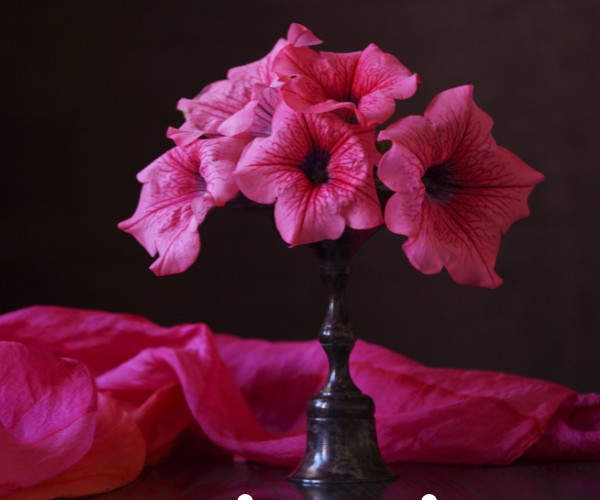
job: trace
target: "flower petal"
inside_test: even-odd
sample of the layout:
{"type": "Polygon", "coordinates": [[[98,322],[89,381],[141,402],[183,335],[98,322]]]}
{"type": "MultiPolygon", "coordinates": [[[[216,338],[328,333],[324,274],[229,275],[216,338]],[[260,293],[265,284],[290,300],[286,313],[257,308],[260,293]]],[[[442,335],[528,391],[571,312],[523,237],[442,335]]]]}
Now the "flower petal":
{"type": "Polygon", "coordinates": [[[302,25],[297,23],[292,23],[288,30],[287,36],[287,40],[291,45],[299,47],[304,46],[317,45],[322,43],[322,40],[315,36],[313,32],[309,29],[302,25]]]}
{"type": "Polygon", "coordinates": [[[217,138],[197,141],[187,147],[175,147],[160,157],[138,174],[138,179],[143,185],[139,203],[133,216],[117,225],[120,229],[133,235],[152,256],[159,254],[159,258],[150,266],[157,276],[182,272],[192,265],[200,252],[200,240],[197,228],[211,208],[216,205],[222,205],[234,197],[238,190],[233,177],[233,171],[238,158],[247,141],[243,139],[227,138],[217,138]]]}
{"type": "Polygon", "coordinates": [[[270,137],[256,140],[248,147],[238,165],[236,176],[241,191],[248,197],[259,203],[276,203],[275,210],[276,225],[283,239],[291,245],[305,244],[326,239],[336,239],[341,236],[346,225],[356,229],[365,229],[375,227],[383,222],[379,201],[377,197],[373,178],[372,153],[364,147],[364,132],[349,125],[335,115],[306,115],[294,112],[282,102],[276,111],[273,121],[273,133],[270,137]],[[306,173],[306,162],[314,162],[310,156],[315,154],[324,154],[326,158],[321,166],[325,177],[316,181],[306,173]]]}
{"type": "Polygon", "coordinates": [[[274,63],[274,69],[284,83],[281,90],[283,98],[290,107],[297,111],[305,113],[320,113],[344,109],[357,114],[360,123],[364,125],[381,123],[391,116],[395,108],[395,99],[404,99],[414,95],[418,80],[417,75],[412,73],[393,56],[383,52],[372,43],[362,52],[345,53],[317,52],[307,48],[288,46],[281,50],[274,63]]]}
{"type": "Polygon", "coordinates": [[[281,89],[281,94],[286,104],[296,111],[304,113],[322,113],[342,109],[347,109],[353,112],[357,109],[350,94],[354,72],[360,56],[359,52],[340,54],[325,52],[319,53],[305,47],[286,46],[280,53],[274,63],[274,70],[284,83],[281,89]]]}
{"type": "Polygon", "coordinates": [[[279,101],[279,89],[274,88],[259,84],[253,85],[251,100],[239,111],[232,115],[221,124],[218,129],[221,134],[231,137],[242,136],[258,137],[271,135],[271,123],[273,115],[279,101]]]}
{"type": "Polygon", "coordinates": [[[51,354],[13,342],[0,342],[0,378],[3,382],[0,386],[0,494],[35,485],[68,469],[81,459],[91,447],[97,418],[96,408],[96,393],[93,381],[86,367],[77,361],[59,358],[51,354]]]}
{"type": "Polygon", "coordinates": [[[367,122],[382,123],[391,117],[395,109],[395,100],[407,99],[416,93],[418,81],[418,76],[407,68],[393,55],[383,52],[374,44],[370,44],[361,54],[356,67],[351,94],[359,99],[358,110],[361,115],[365,117],[367,122]]]}
{"type": "Polygon", "coordinates": [[[173,139],[178,146],[186,146],[191,144],[200,137],[204,135],[213,135],[219,133],[219,128],[224,121],[239,111],[251,100],[251,86],[241,82],[226,80],[222,80],[213,83],[204,88],[194,99],[180,99],[177,108],[184,113],[186,120],[179,129],[172,128],[168,130],[167,136],[173,139]]]}
{"type": "Polygon", "coordinates": [[[492,120],[472,100],[472,86],[464,86],[443,92],[434,98],[425,113],[425,118],[409,117],[397,121],[380,134],[380,138],[392,140],[392,148],[382,158],[378,173],[382,181],[397,193],[389,201],[385,211],[386,222],[390,230],[410,237],[403,248],[411,263],[418,269],[427,274],[439,272],[443,266],[457,283],[495,288],[503,282],[494,270],[501,235],[515,221],[528,215],[527,199],[533,188],[543,177],[510,152],[497,146],[491,135],[492,120]]]}
{"type": "Polygon", "coordinates": [[[310,243],[323,240],[335,240],[341,236],[345,228],[345,222],[339,212],[334,194],[334,190],[325,186],[314,186],[306,179],[300,179],[301,185],[295,185],[293,190],[284,196],[280,196],[275,206],[275,221],[282,238],[292,246],[310,243]]]}

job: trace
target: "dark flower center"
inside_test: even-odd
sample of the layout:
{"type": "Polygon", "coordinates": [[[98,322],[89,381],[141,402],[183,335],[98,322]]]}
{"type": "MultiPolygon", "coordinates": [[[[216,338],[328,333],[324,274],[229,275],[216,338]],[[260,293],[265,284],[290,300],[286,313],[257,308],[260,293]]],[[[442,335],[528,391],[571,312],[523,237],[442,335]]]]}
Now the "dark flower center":
{"type": "MultiPolygon", "coordinates": [[[[335,114],[336,114],[341,118],[348,123],[353,125],[358,124],[358,121],[355,112],[349,109],[344,108],[342,109],[335,110],[335,114]]],[[[355,104],[358,108],[359,99],[355,97],[352,93],[347,93],[342,99],[336,99],[340,102],[349,102],[355,104]]]]}
{"type": "Polygon", "coordinates": [[[427,169],[422,177],[422,181],[425,186],[426,194],[431,198],[440,203],[444,204],[448,203],[453,199],[460,188],[459,180],[450,164],[446,163],[433,166],[427,169]]]}
{"type": "Polygon", "coordinates": [[[327,169],[331,155],[329,151],[325,149],[316,147],[310,150],[301,163],[300,168],[309,181],[316,185],[319,185],[325,183],[329,180],[327,169]]]}

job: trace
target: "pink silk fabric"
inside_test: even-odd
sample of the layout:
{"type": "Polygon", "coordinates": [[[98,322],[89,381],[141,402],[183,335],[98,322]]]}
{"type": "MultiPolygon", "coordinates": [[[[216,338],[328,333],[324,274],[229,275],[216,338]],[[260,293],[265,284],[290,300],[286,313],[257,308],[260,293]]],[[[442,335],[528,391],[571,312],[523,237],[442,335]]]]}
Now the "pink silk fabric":
{"type": "MultiPolygon", "coordinates": [[[[10,493],[9,498],[48,498],[61,495],[83,495],[110,490],[133,480],[145,464],[165,459],[178,435],[194,435],[199,448],[207,453],[224,452],[234,457],[282,467],[295,467],[303,455],[305,444],[305,404],[322,386],[328,366],[318,342],[272,342],[213,333],[206,324],[187,324],[165,328],[138,316],[38,305],[0,316],[0,495],[10,493]]],[[[352,355],[352,374],[357,385],[375,400],[378,437],[384,460],[468,464],[508,464],[519,458],[538,460],[600,460],[600,395],[579,395],[565,387],[545,381],[486,371],[429,368],[380,346],[358,341],[352,355]]]]}

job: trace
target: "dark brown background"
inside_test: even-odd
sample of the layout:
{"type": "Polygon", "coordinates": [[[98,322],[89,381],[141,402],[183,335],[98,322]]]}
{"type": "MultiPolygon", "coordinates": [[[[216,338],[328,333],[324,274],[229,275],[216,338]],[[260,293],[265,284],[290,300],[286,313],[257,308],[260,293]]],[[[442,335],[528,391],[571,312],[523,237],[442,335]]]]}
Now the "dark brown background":
{"type": "Polygon", "coordinates": [[[358,255],[349,293],[350,310],[360,336],[432,365],[499,370],[553,380],[581,391],[600,391],[599,234],[600,217],[598,147],[600,2],[594,0],[334,1],[329,0],[226,2],[188,1],[2,1],[0,11],[2,179],[0,183],[0,311],[41,303],[139,313],[163,324],[206,321],[217,331],[269,338],[314,339],[324,311],[324,297],[311,253],[305,248],[287,249],[269,219],[261,214],[214,211],[201,228],[203,246],[199,261],[183,275],[158,278],[146,269],[152,261],[131,236],[118,232],[116,223],[132,214],[140,191],[134,174],[171,146],[164,130],[182,121],[174,106],[180,96],[191,97],[209,82],[223,78],[227,69],[262,57],[293,21],[304,23],[326,42],[325,50],[355,51],[374,41],[420,74],[423,82],[416,97],[399,105],[401,113],[419,113],[437,92],[463,83],[475,83],[477,102],[495,118],[495,138],[548,177],[531,197],[532,217],[517,223],[504,238],[496,268],[506,283],[495,291],[455,285],[445,273],[427,277],[412,269],[400,248],[404,238],[381,231],[358,255]]]}

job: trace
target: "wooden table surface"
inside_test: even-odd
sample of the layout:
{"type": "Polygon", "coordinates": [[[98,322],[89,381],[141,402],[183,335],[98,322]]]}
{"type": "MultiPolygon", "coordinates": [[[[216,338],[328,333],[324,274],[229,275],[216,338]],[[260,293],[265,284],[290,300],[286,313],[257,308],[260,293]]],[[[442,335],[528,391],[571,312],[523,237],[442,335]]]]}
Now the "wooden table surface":
{"type": "Polygon", "coordinates": [[[518,463],[508,466],[460,466],[398,463],[391,466],[400,475],[397,480],[389,483],[303,488],[287,481],[286,476],[291,471],[252,463],[236,463],[222,458],[211,460],[174,458],[162,464],[146,468],[136,481],[120,489],[106,494],[89,497],[98,500],[139,499],[149,500],[156,499],[236,500],[244,493],[252,496],[253,500],[376,500],[421,500],[426,493],[433,494],[439,500],[466,500],[470,499],[493,500],[534,500],[538,499],[561,500],[600,500],[600,463],[518,463]]]}

